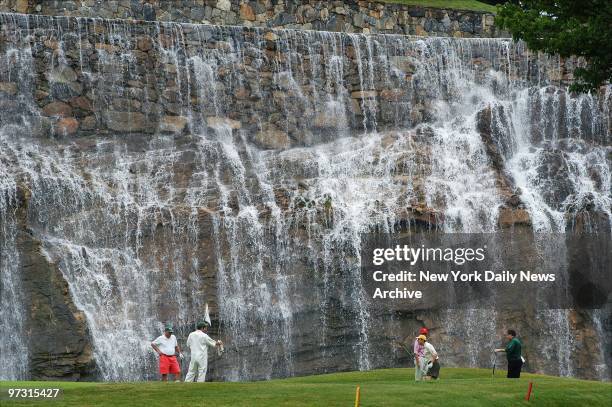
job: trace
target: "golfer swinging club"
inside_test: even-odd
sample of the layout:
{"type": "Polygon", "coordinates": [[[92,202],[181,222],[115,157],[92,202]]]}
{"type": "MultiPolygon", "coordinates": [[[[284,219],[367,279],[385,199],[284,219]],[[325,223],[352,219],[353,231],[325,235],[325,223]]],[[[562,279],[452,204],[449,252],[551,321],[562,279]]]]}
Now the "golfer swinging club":
{"type": "Polygon", "coordinates": [[[168,374],[174,375],[175,381],[179,382],[180,373],[181,371],[176,356],[177,355],[182,359],[183,357],[175,335],[173,335],[173,328],[171,324],[166,324],[163,335],[160,336],[151,343],[152,348],[156,351],[159,356],[159,371],[162,377],[162,381],[168,381],[168,374]]]}
{"type": "Polygon", "coordinates": [[[208,347],[222,347],[223,343],[219,340],[215,341],[207,335],[209,323],[205,321],[202,321],[197,324],[197,330],[191,333],[188,337],[186,344],[191,350],[191,359],[189,365],[189,369],[184,382],[193,382],[197,374],[197,382],[205,382],[205,377],[207,372],[208,352],[208,347]]]}

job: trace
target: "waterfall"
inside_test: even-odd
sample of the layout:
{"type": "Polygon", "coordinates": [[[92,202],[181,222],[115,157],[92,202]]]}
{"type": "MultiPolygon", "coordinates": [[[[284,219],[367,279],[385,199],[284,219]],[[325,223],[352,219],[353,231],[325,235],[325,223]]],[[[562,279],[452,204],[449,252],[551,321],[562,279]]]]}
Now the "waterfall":
{"type": "MultiPolygon", "coordinates": [[[[522,198],[529,211],[534,230],[545,233],[564,233],[576,229],[576,223],[588,233],[609,233],[612,217],[612,198],[609,156],[610,147],[609,118],[605,116],[608,108],[597,109],[598,98],[592,94],[571,97],[566,90],[552,87],[542,87],[538,89],[526,89],[519,92],[518,97],[499,114],[507,116],[498,119],[512,124],[513,128],[509,132],[514,148],[508,152],[506,157],[507,169],[522,192],[522,198]],[[585,208],[604,215],[604,220],[584,218],[585,208]]],[[[574,375],[572,353],[576,348],[575,334],[569,324],[569,309],[564,309],[538,310],[536,317],[545,331],[555,338],[545,349],[544,354],[551,360],[557,360],[559,375],[570,376],[574,375]]],[[[608,86],[602,99],[603,105],[607,107],[610,90],[608,86]]],[[[605,344],[605,335],[601,335],[601,344],[605,344]]]]}
{"type": "MultiPolygon", "coordinates": [[[[26,318],[19,274],[18,217],[20,185],[28,190],[23,221],[42,245],[46,261],[57,266],[68,285],[70,300],[85,314],[100,378],[109,381],[154,379],[155,358],[148,343],[161,333],[164,322],[173,322],[182,342],[209,302],[212,306],[213,332],[227,343],[225,356],[214,361],[210,372],[215,378],[235,381],[397,365],[394,355],[380,356],[383,332],[398,321],[375,314],[361,280],[361,234],[379,231],[392,234],[405,227],[438,229],[446,233],[490,233],[499,230],[499,214],[517,194],[536,232],[565,232],[586,221],[589,229],[608,233],[612,229],[609,121],[610,87],[602,94],[572,95],[550,70],[559,60],[530,54],[523,44],[504,39],[423,38],[395,35],[368,35],[118,20],[0,14],[0,84],[19,83],[18,88],[0,87],[0,216],[2,299],[0,342],[10,361],[0,372],[0,378],[27,378],[26,318]],[[490,114],[490,141],[483,136],[482,121],[490,114]],[[71,133],[68,117],[76,117],[79,131],[71,133]]],[[[468,309],[434,312],[436,347],[445,352],[449,364],[485,367],[507,321],[502,310],[476,301],[468,309]]],[[[573,349],[569,310],[544,310],[537,316],[545,331],[560,339],[559,348],[573,349]]],[[[573,374],[571,356],[556,357],[554,369],[542,362],[542,370],[564,375],[573,374]]],[[[606,334],[598,315],[597,331],[602,344],[606,334]]]]}
{"type": "Polygon", "coordinates": [[[25,302],[19,276],[20,259],[17,244],[17,185],[8,168],[9,164],[3,156],[0,162],[0,220],[0,268],[2,272],[0,277],[0,298],[2,298],[2,306],[0,310],[0,325],[7,333],[6,337],[3,336],[0,348],[0,354],[6,362],[6,367],[0,371],[0,380],[13,380],[24,379],[28,377],[28,349],[25,331],[25,302]]]}
{"type": "MultiPolygon", "coordinates": [[[[511,134],[517,148],[507,159],[509,171],[515,179],[517,187],[524,191],[523,199],[528,206],[536,231],[564,231],[566,227],[565,215],[574,214],[590,206],[603,213],[610,219],[612,201],[610,168],[606,156],[609,149],[610,137],[609,116],[604,109],[597,109],[598,98],[592,94],[571,97],[564,89],[545,87],[537,89],[527,89],[520,92],[516,100],[509,109],[513,117],[505,118],[518,127],[511,134]]],[[[608,107],[610,89],[606,89],[602,104],[608,107]]]]}

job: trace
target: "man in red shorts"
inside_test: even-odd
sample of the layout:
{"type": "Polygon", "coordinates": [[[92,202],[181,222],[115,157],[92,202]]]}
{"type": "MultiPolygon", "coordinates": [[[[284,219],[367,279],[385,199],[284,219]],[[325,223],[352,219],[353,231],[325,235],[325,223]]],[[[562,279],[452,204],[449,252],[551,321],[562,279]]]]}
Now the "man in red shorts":
{"type": "Polygon", "coordinates": [[[175,381],[180,381],[180,367],[177,359],[177,355],[182,358],[182,354],[176,338],[173,334],[173,329],[171,325],[167,324],[164,331],[164,334],[160,336],[151,343],[152,348],[159,354],[159,370],[162,377],[162,381],[168,381],[168,374],[174,375],[175,381]]]}

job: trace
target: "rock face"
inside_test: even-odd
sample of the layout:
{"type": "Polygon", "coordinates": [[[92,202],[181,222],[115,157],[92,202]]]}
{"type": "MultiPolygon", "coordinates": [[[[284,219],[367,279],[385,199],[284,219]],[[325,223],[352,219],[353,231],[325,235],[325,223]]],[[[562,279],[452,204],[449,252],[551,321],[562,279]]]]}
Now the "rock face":
{"type": "Polygon", "coordinates": [[[49,259],[45,256],[42,242],[34,236],[29,227],[27,208],[29,196],[28,191],[20,191],[19,196],[23,198],[18,207],[16,214],[18,229],[16,245],[20,256],[20,275],[25,293],[27,293],[27,311],[28,322],[26,336],[22,339],[28,341],[29,353],[29,375],[34,380],[85,380],[95,378],[95,364],[93,360],[91,338],[84,314],[75,307],[66,282],[55,264],[50,263],[49,259]]]}
{"type": "MultiPolygon", "coordinates": [[[[10,262],[0,258],[3,278],[9,274],[31,305],[23,306],[1,286],[11,310],[28,309],[18,320],[0,310],[3,325],[14,327],[30,363],[14,359],[26,372],[0,370],[1,377],[118,380],[156,379],[150,343],[166,321],[172,321],[182,342],[208,302],[214,331],[229,347],[224,357],[211,360],[210,377],[216,380],[246,380],[410,364],[406,356],[393,348],[394,340],[411,340],[420,326],[428,325],[449,366],[490,366],[490,348],[499,346],[499,330],[513,325],[526,341],[530,371],[604,379],[610,366],[608,310],[527,308],[503,312],[477,303],[463,310],[375,307],[363,290],[359,260],[360,235],[374,230],[419,234],[438,232],[515,232],[525,258],[539,257],[527,238],[534,232],[610,232],[608,94],[573,96],[557,85],[569,79],[569,64],[531,55],[522,45],[494,39],[472,40],[374,35],[117,21],[113,27],[90,20],[0,15],[0,226],[2,253],[11,253],[10,262]]],[[[395,26],[410,18],[424,19],[431,33],[441,28],[429,9],[411,9],[402,18],[376,6],[354,19],[355,8],[299,4],[300,12],[288,13],[290,2],[282,3],[276,23],[345,28],[354,22],[366,29],[395,26]]],[[[211,2],[202,14],[207,20],[239,18],[238,2],[211,2]]],[[[567,281],[574,281],[586,273],[573,252],[563,257],[567,281]]],[[[147,19],[173,17],[161,4],[141,9],[147,19]]],[[[258,24],[268,20],[268,8],[262,2],[248,2],[258,24]]],[[[439,16],[442,28],[453,27],[454,17],[439,16]]],[[[581,299],[585,288],[572,283],[572,294],[581,299]]],[[[128,13],[141,13],[140,3],[131,1],[128,13]]]]}
{"type": "Polygon", "coordinates": [[[17,90],[17,84],[8,82],[4,82],[0,83],[0,92],[4,92],[5,94],[12,95],[16,94],[17,90]]]}
{"type": "Polygon", "coordinates": [[[522,226],[531,226],[531,222],[529,214],[527,210],[523,209],[517,209],[504,208],[500,209],[499,222],[499,227],[504,228],[512,227],[517,225],[522,226]]]}
{"type": "Polygon", "coordinates": [[[223,127],[227,127],[233,130],[241,129],[241,123],[238,121],[230,119],[225,117],[220,117],[212,116],[207,118],[207,126],[214,128],[223,127]]]}
{"type": "Polygon", "coordinates": [[[289,139],[286,133],[277,129],[273,128],[268,128],[257,133],[254,140],[261,148],[268,149],[283,149],[289,147],[289,139]]]}
{"type": "Polygon", "coordinates": [[[163,132],[167,132],[171,133],[180,134],[184,131],[188,122],[188,118],[183,116],[165,116],[160,122],[159,131],[163,132]]]}

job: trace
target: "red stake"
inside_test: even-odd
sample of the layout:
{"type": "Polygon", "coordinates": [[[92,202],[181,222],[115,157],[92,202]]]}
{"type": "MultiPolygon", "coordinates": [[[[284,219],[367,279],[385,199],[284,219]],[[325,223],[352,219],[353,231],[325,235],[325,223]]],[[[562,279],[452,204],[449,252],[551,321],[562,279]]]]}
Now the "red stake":
{"type": "Polygon", "coordinates": [[[531,382],[529,382],[528,390],[526,396],[525,395],[525,400],[528,401],[530,400],[530,398],[532,391],[533,383],[531,382]]]}

